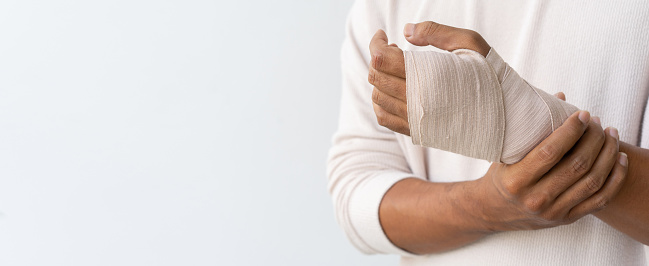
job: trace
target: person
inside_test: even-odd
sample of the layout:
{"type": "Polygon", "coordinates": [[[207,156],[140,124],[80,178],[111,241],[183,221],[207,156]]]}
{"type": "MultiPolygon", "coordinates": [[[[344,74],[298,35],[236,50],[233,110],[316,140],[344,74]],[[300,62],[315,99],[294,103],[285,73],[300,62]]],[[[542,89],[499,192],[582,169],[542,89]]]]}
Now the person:
{"type": "Polygon", "coordinates": [[[649,92],[649,35],[649,10],[642,3],[623,5],[595,3],[503,1],[495,3],[444,1],[374,2],[356,1],[348,18],[346,38],[342,48],[343,89],[339,124],[328,159],[329,189],[333,199],[337,220],[353,244],[362,252],[400,254],[402,265],[488,265],[519,264],[558,265],[646,265],[643,244],[649,244],[649,210],[644,203],[649,197],[649,130],[647,103],[649,92]],[[405,95],[405,76],[402,49],[415,50],[435,49],[428,45],[444,50],[470,49],[484,54],[491,46],[527,80],[549,92],[565,91],[568,101],[585,110],[576,113],[518,163],[509,165],[478,160],[447,152],[413,145],[409,137],[405,95]],[[427,21],[411,25],[401,30],[410,21],[427,21]],[[601,125],[613,126],[604,130],[601,125]]]}

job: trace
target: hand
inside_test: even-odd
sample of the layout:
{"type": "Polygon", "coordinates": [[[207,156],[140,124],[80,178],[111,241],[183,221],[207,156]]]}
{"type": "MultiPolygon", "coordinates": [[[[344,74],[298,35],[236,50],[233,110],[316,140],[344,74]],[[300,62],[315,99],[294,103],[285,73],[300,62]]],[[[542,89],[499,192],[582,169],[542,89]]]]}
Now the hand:
{"type": "MultiPolygon", "coordinates": [[[[410,135],[407,112],[405,69],[403,51],[394,44],[388,44],[386,33],[379,29],[370,42],[371,59],[368,80],[374,87],[372,95],[373,107],[379,124],[393,131],[406,135],[410,135]]],[[[482,37],[474,31],[447,26],[428,21],[416,24],[407,24],[404,30],[404,34],[407,40],[414,45],[423,46],[432,45],[441,49],[452,51],[458,49],[469,49],[479,52],[485,57],[491,48],[482,37]]]]}
{"type": "Polygon", "coordinates": [[[618,152],[619,148],[618,131],[613,128],[608,128],[604,131],[598,123],[593,122],[587,112],[581,111],[574,114],[560,127],[518,163],[510,165],[494,163],[485,176],[477,181],[483,205],[475,219],[483,222],[488,231],[524,230],[546,228],[571,223],[588,214],[594,213],[606,207],[617,194],[626,178],[628,161],[626,154],[618,152]]]}

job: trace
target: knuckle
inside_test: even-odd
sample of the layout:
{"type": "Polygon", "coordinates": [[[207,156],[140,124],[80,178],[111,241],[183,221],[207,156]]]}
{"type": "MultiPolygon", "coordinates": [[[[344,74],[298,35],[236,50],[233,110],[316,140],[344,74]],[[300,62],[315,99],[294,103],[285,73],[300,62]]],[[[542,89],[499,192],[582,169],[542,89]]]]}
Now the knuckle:
{"type": "Polygon", "coordinates": [[[600,189],[603,184],[603,183],[600,179],[593,175],[588,175],[590,176],[587,176],[584,182],[585,182],[586,192],[587,190],[588,194],[592,194],[596,192],[600,189]]]}
{"type": "Polygon", "coordinates": [[[377,90],[379,89],[374,88],[372,92],[372,101],[377,104],[379,104],[381,99],[381,96],[379,91],[377,90]]]}
{"type": "Polygon", "coordinates": [[[582,174],[586,173],[590,168],[590,161],[587,157],[583,155],[579,155],[574,158],[571,163],[571,169],[573,174],[581,175],[582,174]]]}
{"type": "Polygon", "coordinates": [[[377,75],[376,71],[372,68],[370,68],[368,76],[368,82],[373,85],[375,85],[377,79],[376,75],[377,75]]]}
{"type": "Polygon", "coordinates": [[[415,30],[420,29],[421,33],[428,35],[433,35],[439,30],[440,26],[441,25],[430,21],[427,21],[420,24],[421,26],[416,27],[415,30]]]}
{"type": "Polygon", "coordinates": [[[542,146],[537,154],[540,161],[544,163],[550,163],[558,161],[560,159],[559,152],[557,148],[550,144],[542,146]]]}
{"type": "Polygon", "coordinates": [[[521,192],[522,188],[518,181],[512,178],[508,179],[506,179],[502,181],[502,185],[505,193],[504,192],[505,196],[508,200],[512,200],[516,199],[521,192]]]}
{"type": "Polygon", "coordinates": [[[382,49],[376,49],[372,55],[371,66],[375,69],[381,69],[385,62],[385,57],[383,53],[382,49]]]}
{"type": "Polygon", "coordinates": [[[386,111],[381,108],[375,108],[375,112],[377,121],[378,124],[385,127],[389,127],[391,124],[390,117],[388,116],[386,111]]]}
{"type": "Polygon", "coordinates": [[[544,208],[544,207],[548,201],[549,200],[547,196],[540,193],[536,193],[538,194],[533,194],[529,196],[523,202],[525,209],[532,213],[540,213],[544,208]]]}
{"type": "Polygon", "coordinates": [[[462,29],[462,33],[461,38],[454,39],[450,45],[453,49],[453,50],[462,48],[469,49],[480,52],[489,52],[487,51],[481,51],[485,48],[482,47],[484,40],[480,34],[475,31],[466,29],[462,29]]]}
{"type": "Polygon", "coordinates": [[[376,118],[377,116],[377,123],[382,126],[386,126],[387,124],[387,119],[382,113],[384,112],[380,111],[377,111],[376,118]]]}
{"type": "Polygon", "coordinates": [[[599,197],[598,197],[595,203],[594,213],[596,211],[598,211],[606,208],[609,204],[610,203],[609,198],[601,196],[599,197]]]}

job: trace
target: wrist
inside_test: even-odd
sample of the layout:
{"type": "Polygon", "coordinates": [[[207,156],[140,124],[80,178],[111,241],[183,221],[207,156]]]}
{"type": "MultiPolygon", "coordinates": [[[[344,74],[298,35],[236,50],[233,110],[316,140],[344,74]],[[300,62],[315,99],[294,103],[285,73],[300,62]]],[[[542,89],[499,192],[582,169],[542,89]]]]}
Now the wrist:
{"type": "Polygon", "coordinates": [[[492,185],[489,184],[487,178],[484,177],[473,181],[468,181],[466,185],[466,193],[464,193],[465,201],[463,212],[466,213],[468,225],[476,232],[487,235],[502,231],[497,228],[499,228],[496,224],[491,213],[493,209],[492,200],[488,195],[488,186],[492,185]]]}
{"type": "Polygon", "coordinates": [[[456,206],[455,207],[461,215],[461,225],[467,233],[485,236],[500,231],[495,229],[496,228],[490,220],[488,212],[489,208],[488,201],[488,197],[485,197],[486,193],[484,188],[486,184],[483,184],[482,179],[472,181],[462,182],[459,191],[460,193],[455,193],[456,198],[452,200],[456,206]]]}

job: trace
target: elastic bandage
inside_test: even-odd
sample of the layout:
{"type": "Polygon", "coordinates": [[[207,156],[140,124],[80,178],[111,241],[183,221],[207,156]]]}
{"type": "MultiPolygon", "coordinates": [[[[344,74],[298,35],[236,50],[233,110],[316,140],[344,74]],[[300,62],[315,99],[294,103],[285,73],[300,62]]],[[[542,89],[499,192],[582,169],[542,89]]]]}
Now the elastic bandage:
{"type": "Polygon", "coordinates": [[[429,51],[404,51],[407,93],[408,119],[413,144],[448,151],[475,158],[510,164],[520,161],[523,157],[561,125],[570,115],[579,109],[543,91],[532,86],[518,75],[492,48],[486,58],[477,52],[465,49],[459,49],[450,53],[429,51]]]}

